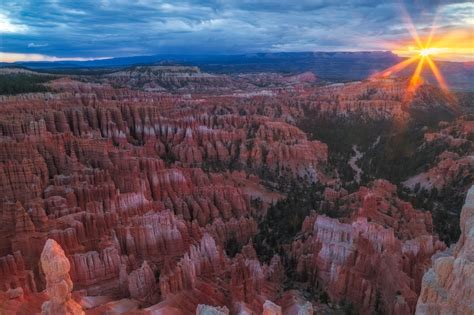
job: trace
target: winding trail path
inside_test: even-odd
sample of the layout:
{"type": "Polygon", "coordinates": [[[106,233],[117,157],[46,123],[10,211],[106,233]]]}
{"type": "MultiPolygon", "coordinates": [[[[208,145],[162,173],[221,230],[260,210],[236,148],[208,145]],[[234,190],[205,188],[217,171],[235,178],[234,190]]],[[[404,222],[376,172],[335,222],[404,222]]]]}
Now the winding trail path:
{"type": "Polygon", "coordinates": [[[354,180],[358,183],[360,183],[361,177],[362,173],[363,175],[363,170],[355,163],[365,154],[358,150],[357,145],[354,145],[353,144],[352,149],[354,152],[354,154],[350,159],[348,163],[355,172],[354,180]]]}

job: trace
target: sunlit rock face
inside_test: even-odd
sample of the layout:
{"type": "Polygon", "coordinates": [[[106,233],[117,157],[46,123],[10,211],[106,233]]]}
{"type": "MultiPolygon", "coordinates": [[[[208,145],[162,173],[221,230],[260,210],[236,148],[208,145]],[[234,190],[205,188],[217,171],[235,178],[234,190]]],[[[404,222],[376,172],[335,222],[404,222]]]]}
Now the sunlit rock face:
{"type": "Polygon", "coordinates": [[[474,300],[474,186],[472,186],[467,195],[465,203],[461,213],[461,236],[457,244],[445,252],[433,257],[433,266],[423,275],[422,287],[416,308],[416,315],[435,314],[474,314],[474,306],[472,302],[474,300]]]}
{"type": "Polygon", "coordinates": [[[68,315],[79,315],[84,313],[80,305],[71,298],[71,293],[73,288],[73,284],[69,276],[70,264],[64,252],[57,242],[51,239],[49,239],[46,243],[41,256],[41,266],[45,275],[46,285],[46,290],[49,300],[43,304],[41,313],[45,315],[61,314],[68,315]]]}

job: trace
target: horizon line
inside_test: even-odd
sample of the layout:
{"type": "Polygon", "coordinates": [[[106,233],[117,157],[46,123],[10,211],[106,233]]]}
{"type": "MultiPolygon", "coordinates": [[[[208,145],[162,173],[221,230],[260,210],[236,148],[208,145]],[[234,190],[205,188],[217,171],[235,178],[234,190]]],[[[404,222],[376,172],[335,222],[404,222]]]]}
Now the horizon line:
{"type": "MultiPolygon", "coordinates": [[[[121,56],[93,57],[61,57],[39,54],[18,53],[0,52],[0,63],[8,64],[27,63],[56,63],[67,62],[67,63],[80,62],[78,63],[120,59],[144,57],[175,56],[187,56],[185,57],[198,56],[240,56],[266,54],[290,54],[313,53],[385,53],[389,53],[400,58],[406,58],[408,57],[390,50],[321,50],[303,51],[266,51],[252,52],[230,53],[170,53],[142,54],[135,55],[121,56]]],[[[474,62],[474,60],[459,60],[439,58],[440,61],[448,62],[465,63],[474,62]]]]}

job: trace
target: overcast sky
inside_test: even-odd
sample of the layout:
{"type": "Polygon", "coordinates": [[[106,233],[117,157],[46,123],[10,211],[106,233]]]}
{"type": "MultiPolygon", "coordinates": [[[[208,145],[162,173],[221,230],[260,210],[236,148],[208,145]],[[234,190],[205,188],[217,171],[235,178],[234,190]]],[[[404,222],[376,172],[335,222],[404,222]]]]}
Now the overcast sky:
{"type": "Polygon", "coordinates": [[[267,0],[262,1],[236,0],[197,1],[116,0],[2,0],[0,7],[0,54],[0,58],[6,61],[7,57],[20,59],[89,58],[159,54],[220,54],[275,51],[330,51],[385,50],[389,42],[410,38],[402,12],[405,7],[418,30],[421,34],[431,27],[434,16],[438,16],[436,24],[440,31],[473,27],[474,13],[474,4],[470,1],[417,0],[413,1],[389,0],[317,0],[289,1],[267,0]]]}

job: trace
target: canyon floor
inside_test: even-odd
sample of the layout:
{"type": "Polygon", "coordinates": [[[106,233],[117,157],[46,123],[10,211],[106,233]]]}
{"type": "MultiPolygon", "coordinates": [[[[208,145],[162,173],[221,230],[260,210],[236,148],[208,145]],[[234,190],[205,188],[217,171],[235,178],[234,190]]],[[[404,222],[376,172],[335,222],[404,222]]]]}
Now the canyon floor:
{"type": "Polygon", "coordinates": [[[273,72],[243,73],[207,73],[194,66],[158,65],[131,67],[107,71],[37,72],[23,68],[0,68],[2,91],[0,100],[0,314],[220,314],[474,314],[474,161],[474,104],[472,92],[447,92],[425,82],[414,92],[408,94],[406,77],[333,83],[310,72],[284,74],[273,72]]]}

